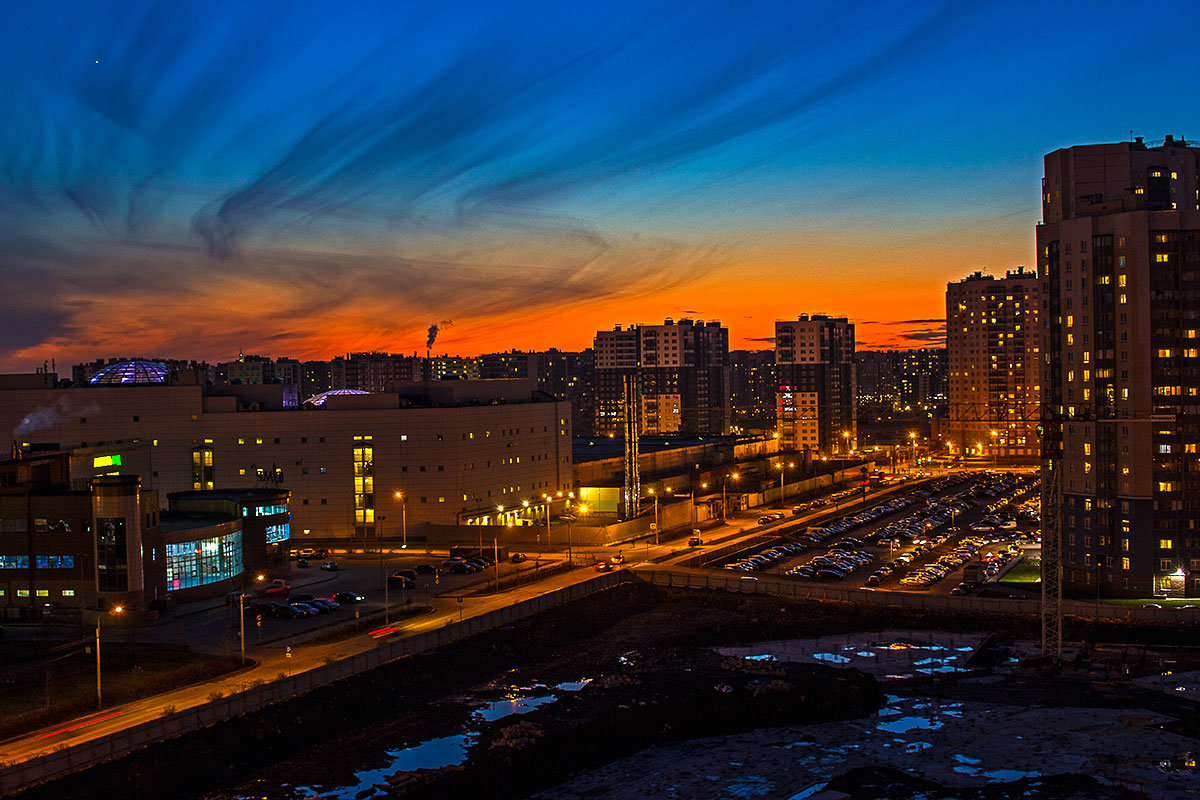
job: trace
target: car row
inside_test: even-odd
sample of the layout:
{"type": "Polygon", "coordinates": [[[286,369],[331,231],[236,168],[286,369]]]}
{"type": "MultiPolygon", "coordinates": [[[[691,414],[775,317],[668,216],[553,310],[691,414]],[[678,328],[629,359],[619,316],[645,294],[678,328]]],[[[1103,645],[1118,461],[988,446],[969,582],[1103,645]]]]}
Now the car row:
{"type": "Polygon", "coordinates": [[[804,549],[803,544],[793,542],[778,544],[766,550],[724,565],[725,569],[744,571],[756,571],[765,569],[782,560],[800,552],[804,549]]]}
{"type": "Polygon", "coordinates": [[[295,593],[289,596],[286,601],[272,600],[250,604],[244,607],[246,614],[288,619],[303,618],[332,612],[344,605],[352,605],[365,601],[365,596],[351,591],[341,591],[327,597],[319,597],[306,593],[295,593]]]}
{"type": "Polygon", "coordinates": [[[876,556],[860,547],[862,543],[848,537],[832,547],[825,553],[817,556],[806,563],[789,569],[785,574],[803,578],[813,578],[833,580],[845,578],[853,572],[871,562],[876,556]]]}

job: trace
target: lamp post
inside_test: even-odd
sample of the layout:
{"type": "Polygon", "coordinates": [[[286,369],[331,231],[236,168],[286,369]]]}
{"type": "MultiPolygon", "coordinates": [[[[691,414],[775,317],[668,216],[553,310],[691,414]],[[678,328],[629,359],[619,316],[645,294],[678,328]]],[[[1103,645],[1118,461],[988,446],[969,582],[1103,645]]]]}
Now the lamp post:
{"type": "MultiPolygon", "coordinates": [[[[100,653],[101,631],[101,622],[104,612],[100,611],[97,616],[96,622],[95,639],[96,669],[96,689],[97,707],[99,711],[102,707],[101,655],[100,653]]],[[[118,615],[124,611],[123,606],[118,605],[113,608],[111,613],[118,615]]]]}
{"type": "Polygon", "coordinates": [[[656,547],[659,543],[659,538],[660,524],[659,517],[658,496],[654,489],[651,488],[647,490],[652,497],[654,502],[654,507],[655,525],[654,529],[655,533],[655,541],[656,547]]]}
{"type": "Polygon", "coordinates": [[[727,509],[726,488],[727,480],[731,478],[736,481],[740,478],[739,473],[730,473],[723,478],[722,485],[722,520],[723,524],[727,522],[727,509]]]}
{"type": "Polygon", "coordinates": [[[912,451],[910,461],[910,472],[912,469],[912,465],[915,465],[916,459],[916,444],[917,432],[909,432],[908,435],[910,442],[912,451]]]}
{"type": "Polygon", "coordinates": [[[991,446],[993,457],[993,463],[994,469],[998,464],[998,457],[997,444],[998,430],[990,430],[991,446]]]}
{"type": "Polygon", "coordinates": [[[402,549],[407,549],[406,515],[406,497],[402,491],[396,490],[393,497],[401,502],[402,522],[402,549]]]}
{"type": "Polygon", "coordinates": [[[546,551],[548,554],[550,547],[551,517],[551,501],[552,499],[549,494],[544,494],[543,498],[545,502],[546,530],[546,551]]]}
{"type": "Polygon", "coordinates": [[[385,562],[385,555],[384,546],[382,540],[384,529],[383,523],[386,519],[386,515],[378,515],[375,519],[375,523],[377,531],[376,536],[379,546],[379,551],[381,575],[381,579],[384,585],[385,597],[387,589],[387,578],[385,562]]]}
{"type": "Polygon", "coordinates": [[[789,468],[794,468],[795,464],[790,462],[785,465],[782,461],[776,464],[776,466],[780,471],[780,508],[783,508],[784,504],[784,485],[786,469],[789,468]]]}
{"type": "Polygon", "coordinates": [[[850,433],[847,431],[842,431],[843,446],[842,447],[842,454],[845,455],[849,454],[850,451],[849,446],[849,441],[850,433]]]}

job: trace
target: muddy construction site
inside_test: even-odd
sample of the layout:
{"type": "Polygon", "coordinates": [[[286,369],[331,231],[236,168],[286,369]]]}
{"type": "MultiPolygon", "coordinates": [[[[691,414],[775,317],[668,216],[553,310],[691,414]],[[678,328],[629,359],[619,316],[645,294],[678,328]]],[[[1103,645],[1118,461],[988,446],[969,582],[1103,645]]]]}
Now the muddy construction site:
{"type": "Polygon", "coordinates": [[[1195,631],[1182,627],[1068,626],[1068,637],[1086,643],[1061,670],[1036,662],[1034,620],[936,615],[832,604],[794,604],[764,597],[662,590],[631,582],[513,626],[410,659],[28,792],[22,797],[66,799],[102,796],[227,798],[599,798],[648,797],[1094,798],[1194,796],[1200,786],[1193,750],[1200,751],[1199,654],[1195,631]]]}

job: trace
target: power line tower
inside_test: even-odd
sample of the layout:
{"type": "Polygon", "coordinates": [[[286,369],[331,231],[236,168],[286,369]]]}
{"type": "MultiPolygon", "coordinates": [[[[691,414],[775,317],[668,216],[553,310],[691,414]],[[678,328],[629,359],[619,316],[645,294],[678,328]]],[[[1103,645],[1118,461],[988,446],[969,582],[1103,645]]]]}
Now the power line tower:
{"type": "Polygon", "coordinates": [[[624,437],[624,482],[622,498],[622,509],[625,519],[633,519],[639,513],[640,489],[639,452],[640,403],[637,374],[629,373],[622,376],[622,409],[624,437]]]}
{"type": "Polygon", "coordinates": [[[1061,661],[1062,651],[1062,511],[1061,448],[1062,434],[1060,421],[1044,414],[1042,428],[1042,463],[1041,467],[1042,489],[1041,631],[1042,636],[1041,647],[1043,656],[1049,656],[1056,662],[1061,661]]]}

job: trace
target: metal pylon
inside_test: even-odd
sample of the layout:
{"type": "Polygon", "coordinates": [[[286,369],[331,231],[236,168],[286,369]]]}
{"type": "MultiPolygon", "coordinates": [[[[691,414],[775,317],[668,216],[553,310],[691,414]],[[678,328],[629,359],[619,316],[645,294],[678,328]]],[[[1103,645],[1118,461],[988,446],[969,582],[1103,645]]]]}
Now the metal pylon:
{"type": "Polygon", "coordinates": [[[624,469],[624,481],[622,501],[622,509],[625,519],[633,519],[639,513],[640,489],[639,449],[640,415],[640,401],[637,376],[633,374],[625,374],[622,379],[623,391],[624,469]]]}
{"type": "Polygon", "coordinates": [[[1042,519],[1041,604],[1041,649],[1043,656],[1051,657],[1056,662],[1061,660],[1062,652],[1062,499],[1061,460],[1043,460],[1042,471],[1043,498],[1041,513],[1042,519]]]}

